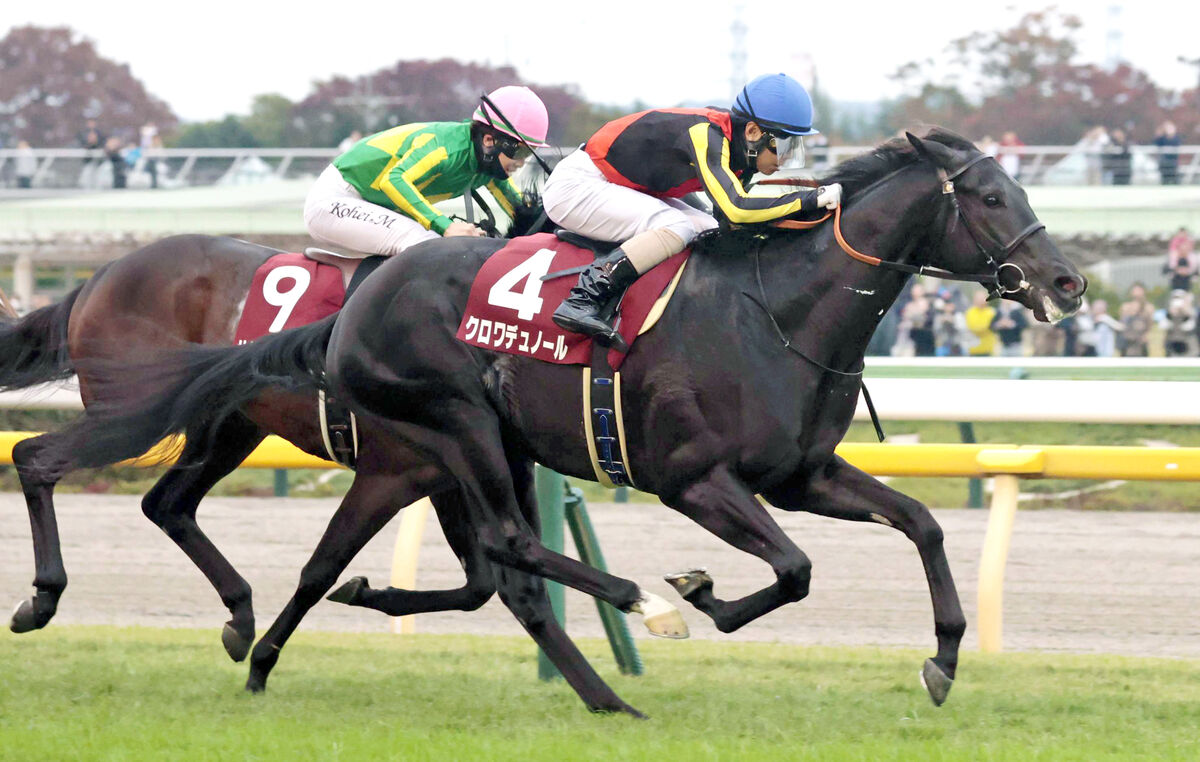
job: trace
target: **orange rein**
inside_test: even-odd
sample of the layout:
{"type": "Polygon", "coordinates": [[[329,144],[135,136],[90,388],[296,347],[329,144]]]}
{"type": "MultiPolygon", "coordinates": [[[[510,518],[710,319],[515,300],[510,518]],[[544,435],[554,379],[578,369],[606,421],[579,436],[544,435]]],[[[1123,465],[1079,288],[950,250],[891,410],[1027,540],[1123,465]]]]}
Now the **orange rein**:
{"type": "MultiPolygon", "coordinates": [[[[882,259],[861,253],[848,244],[842,233],[840,221],[842,208],[840,204],[833,213],[835,239],[846,254],[855,259],[873,266],[879,266],[882,259]]],[[[771,224],[774,228],[790,230],[806,230],[811,229],[825,222],[830,218],[831,214],[827,212],[824,216],[816,220],[807,221],[797,220],[781,220],[771,224]]],[[[812,181],[797,178],[793,179],[762,180],[757,184],[761,185],[784,185],[810,187],[816,186],[812,181]]]]}
{"type": "MultiPolygon", "coordinates": [[[[879,258],[861,253],[848,244],[842,233],[840,221],[842,208],[840,204],[832,214],[834,221],[834,231],[835,239],[844,252],[852,258],[873,266],[879,266],[882,260],[879,258]]],[[[781,220],[771,225],[774,227],[789,230],[807,230],[823,223],[829,219],[832,213],[827,213],[819,219],[810,221],[792,220],[781,220]]]]}

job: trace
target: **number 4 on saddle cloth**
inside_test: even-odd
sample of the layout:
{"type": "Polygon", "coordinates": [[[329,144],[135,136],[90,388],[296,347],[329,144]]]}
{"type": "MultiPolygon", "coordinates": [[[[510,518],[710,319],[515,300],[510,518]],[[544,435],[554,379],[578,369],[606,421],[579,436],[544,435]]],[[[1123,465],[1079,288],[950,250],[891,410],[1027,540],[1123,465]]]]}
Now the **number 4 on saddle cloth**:
{"type": "MultiPolygon", "coordinates": [[[[606,487],[632,485],[625,446],[620,396],[620,366],[626,355],[613,349],[606,351],[586,336],[565,331],[553,323],[550,316],[576,283],[578,270],[593,261],[596,253],[545,233],[517,239],[492,255],[478,271],[456,337],[469,345],[494,351],[535,358],[550,363],[583,365],[583,403],[585,432],[597,480],[606,487]],[[544,280],[545,276],[565,271],[571,272],[544,280]]],[[[691,249],[675,255],[638,278],[621,300],[617,329],[628,345],[653,324],[673,292],[691,249]]]]}
{"type": "MultiPolygon", "coordinates": [[[[256,270],[235,333],[235,344],[245,344],[265,335],[312,323],[338,311],[360,282],[384,261],[386,257],[347,258],[333,253],[310,249],[308,254],[282,253],[271,257],[256,270]]],[[[357,452],[357,432],[353,413],[320,391],[317,411],[327,454],[335,461],[350,468],[354,468],[357,452]]]]}

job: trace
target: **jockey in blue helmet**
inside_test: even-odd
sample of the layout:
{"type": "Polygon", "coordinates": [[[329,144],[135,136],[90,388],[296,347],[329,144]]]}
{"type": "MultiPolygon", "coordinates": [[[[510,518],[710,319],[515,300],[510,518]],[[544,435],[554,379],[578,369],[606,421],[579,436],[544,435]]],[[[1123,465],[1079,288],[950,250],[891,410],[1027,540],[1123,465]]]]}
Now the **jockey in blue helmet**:
{"type": "Polygon", "coordinates": [[[803,86],[783,73],[757,77],[743,88],[730,109],[660,109],[640,112],[610,122],[593,135],[582,148],[559,163],[544,186],[543,199],[548,216],[561,227],[600,240],[624,242],[611,255],[591,265],[553,315],[555,323],[568,330],[591,335],[603,344],[622,344],[606,310],[638,276],[685,248],[699,232],[719,226],[717,219],[682,202],[682,195],[703,190],[712,201],[714,212],[735,224],[764,223],[818,207],[832,209],[840,203],[841,186],[799,190],[779,196],[748,196],[743,183],[756,172],[772,175],[784,162],[802,155],[801,137],[818,132],[812,127],[813,103],[803,86]]]}

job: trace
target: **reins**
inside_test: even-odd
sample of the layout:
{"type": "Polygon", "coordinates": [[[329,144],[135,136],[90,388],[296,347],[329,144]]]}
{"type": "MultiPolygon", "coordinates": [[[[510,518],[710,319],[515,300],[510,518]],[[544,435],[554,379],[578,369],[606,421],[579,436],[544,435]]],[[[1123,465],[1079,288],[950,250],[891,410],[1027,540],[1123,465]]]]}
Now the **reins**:
{"type": "MultiPolygon", "coordinates": [[[[755,273],[761,301],[750,294],[742,293],[765,312],[784,347],[805,361],[825,372],[844,377],[858,377],[860,387],[879,441],[884,441],[885,437],[879,418],[862,376],[865,366],[865,359],[860,365],[859,370],[850,372],[838,370],[825,365],[813,359],[794,346],[779,325],[770,308],[761,274],[760,252],[765,240],[762,236],[757,238],[758,243],[754,248],[755,273]]],[[[818,225],[823,220],[812,223],[818,225]]]]}
{"type": "MultiPolygon", "coordinates": [[[[1000,262],[983,246],[958,202],[953,181],[979,162],[993,157],[980,153],[950,174],[939,166],[937,170],[941,183],[942,195],[948,197],[957,220],[961,219],[976,248],[995,269],[993,273],[960,274],[931,265],[910,265],[905,263],[893,262],[860,252],[848,243],[841,229],[841,204],[832,212],[834,236],[840,248],[851,258],[869,265],[912,275],[926,275],[946,280],[978,283],[986,287],[993,298],[1026,290],[1029,286],[1020,267],[1005,260],[1031,236],[1045,230],[1045,225],[1036,220],[1019,233],[1007,246],[1002,247],[1002,258],[1000,262]],[[1017,284],[1015,288],[1007,288],[1001,282],[1001,272],[1010,267],[1016,271],[1017,284]]],[[[783,220],[772,223],[772,227],[787,230],[809,230],[827,221],[831,215],[827,213],[817,220],[783,220]]],[[[810,180],[765,180],[759,184],[812,186],[810,180]]]]}

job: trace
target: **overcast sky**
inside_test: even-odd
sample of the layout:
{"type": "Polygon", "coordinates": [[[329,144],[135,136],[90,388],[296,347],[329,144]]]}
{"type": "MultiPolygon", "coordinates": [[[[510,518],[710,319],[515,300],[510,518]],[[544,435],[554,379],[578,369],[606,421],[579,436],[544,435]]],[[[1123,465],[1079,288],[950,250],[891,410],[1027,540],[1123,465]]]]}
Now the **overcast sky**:
{"type": "Polygon", "coordinates": [[[1023,13],[1053,5],[1082,17],[1080,63],[1105,61],[1113,8],[1117,8],[1122,56],[1166,88],[1194,87],[1198,70],[1177,60],[1180,55],[1199,57],[1200,3],[1057,0],[989,4],[947,0],[875,2],[871,0],[777,2],[609,0],[593,3],[444,0],[437,2],[304,2],[263,4],[222,0],[164,3],[78,1],[8,2],[0,15],[0,28],[24,25],[66,25],[94,41],[102,56],[129,64],[135,76],[186,120],[216,119],[228,113],[247,114],[253,95],[275,92],[296,100],[308,93],[312,82],[336,75],[359,76],[406,59],[449,57],[493,64],[510,63],[531,83],[576,84],[588,100],[624,106],[637,99],[654,106],[726,100],[730,92],[732,22],[738,5],[747,28],[747,74],[786,71],[807,82],[815,67],[822,88],[837,100],[875,100],[899,94],[888,76],[904,63],[940,53],[951,40],[975,31],[1009,28],[1023,13]]]}

